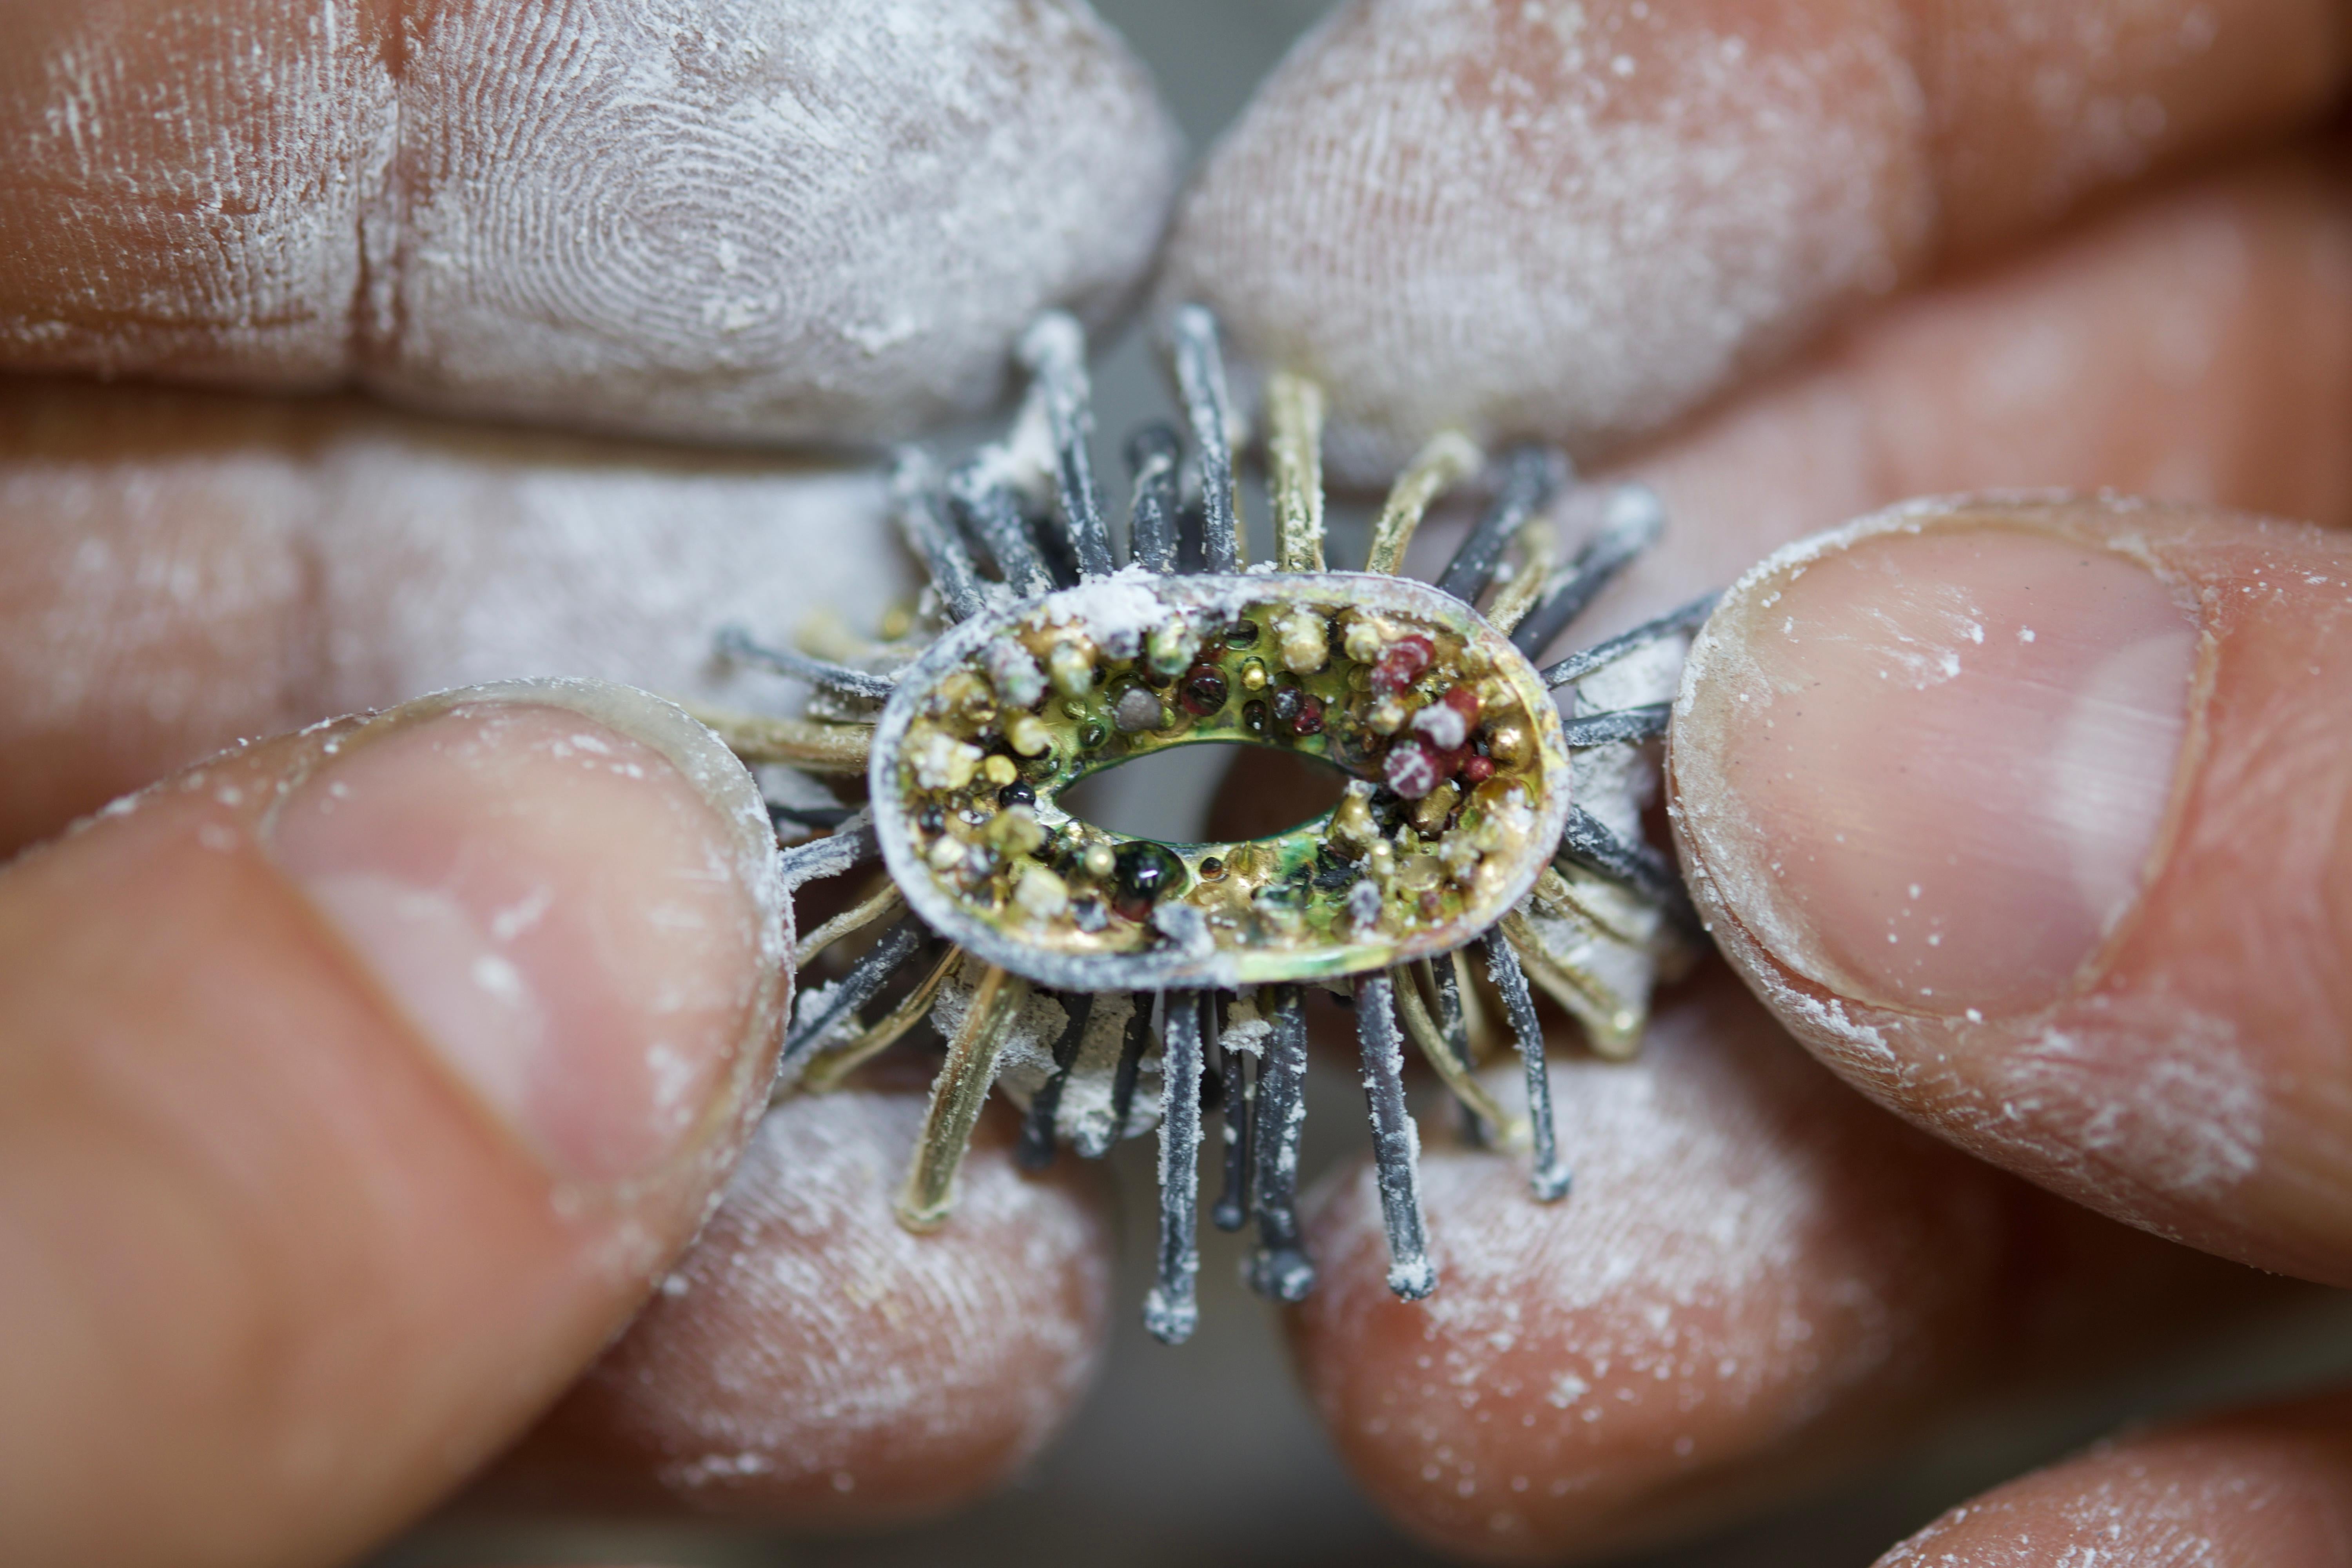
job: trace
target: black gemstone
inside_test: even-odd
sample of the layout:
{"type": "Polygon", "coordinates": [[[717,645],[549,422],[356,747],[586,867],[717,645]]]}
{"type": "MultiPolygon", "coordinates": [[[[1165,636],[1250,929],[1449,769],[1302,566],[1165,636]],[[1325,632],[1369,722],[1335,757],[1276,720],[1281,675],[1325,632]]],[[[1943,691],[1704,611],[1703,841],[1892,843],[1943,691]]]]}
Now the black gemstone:
{"type": "Polygon", "coordinates": [[[1017,805],[1033,805],[1035,801],[1035,793],[1033,787],[1026,783],[1016,781],[1000,790],[997,796],[999,806],[1008,808],[1017,805]]]}
{"type": "Polygon", "coordinates": [[[1181,891],[1187,877],[1181,861],[1165,847],[1149,841],[1133,841],[1121,846],[1115,853],[1115,910],[1125,918],[1139,921],[1148,918],[1151,906],[1163,897],[1181,891]]]}
{"type": "Polygon", "coordinates": [[[926,805],[919,813],[918,825],[925,834],[935,835],[944,830],[946,824],[945,813],[939,805],[926,805]]]}

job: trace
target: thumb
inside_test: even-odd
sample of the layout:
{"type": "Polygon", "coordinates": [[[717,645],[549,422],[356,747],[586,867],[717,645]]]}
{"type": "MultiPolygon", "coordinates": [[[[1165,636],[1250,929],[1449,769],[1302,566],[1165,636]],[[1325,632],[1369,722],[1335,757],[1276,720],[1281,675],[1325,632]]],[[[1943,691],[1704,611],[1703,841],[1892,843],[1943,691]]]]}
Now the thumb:
{"type": "Polygon", "coordinates": [[[1698,639],[1676,710],[1670,763],[1678,841],[1711,928],[1751,986],[1816,1053],[1881,1101],[1977,1153],[2107,1214],[2248,1263],[2339,1284],[2352,1282],[2352,541],[2312,528],[2123,500],[1995,498],[1912,504],[1782,552],[1738,584],[1698,639]]]}
{"type": "Polygon", "coordinates": [[[751,780],[710,736],[666,702],[617,686],[548,681],[472,689],[248,747],[163,783],[0,871],[0,1562],[272,1563],[342,1560],[429,1501],[518,1430],[616,1331],[710,1204],[764,1086],[782,997],[782,903],[766,818],[751,780]]]}

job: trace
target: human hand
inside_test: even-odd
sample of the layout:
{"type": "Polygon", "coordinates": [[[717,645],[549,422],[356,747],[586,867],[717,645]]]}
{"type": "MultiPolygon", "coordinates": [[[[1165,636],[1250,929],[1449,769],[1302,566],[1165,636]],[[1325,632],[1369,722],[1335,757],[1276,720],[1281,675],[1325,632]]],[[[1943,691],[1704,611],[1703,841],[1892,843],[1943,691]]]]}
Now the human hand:
{"type": "MultiPolygon", "coordinates": [[[[1968,1163],[1844,1098],[1788,1052],[1750,1008],[1701,991],[1661,1023],[1652,1058],[1634,1068],[1563,1068],[1563,1096],[1596,1108],[1578,1129],[1585,1180],[1569,1208],[1538,1215],[1523,1268],[1481,1274],[1466,1265],[1482,1252],[1481,1218],[1522,1220],[1515,1193],[1473,1203],[1479,1181],[1511,1177],[1482,1156],[1431,1182],[1441,1263],[1452,1247],[1455,1280],[1426,1319],[1348,1314],[1352,1231],[1343,1181],[1322,1237],[1339,1279],[1301,1322],[1302,1362],[1373,1493],[1421,1530],[1465,1547],[1555,1552],[1605,1530],[1638,1533],[1685,1522],[1694,1497],[1724,1505],[1773,1494],[1840,1456],[1883,1445],[1932,1419],[1955,1392],[2021,1346],[2046,1341],[2049,1360],[2076,1353],[2117,1275],[2184,1297],[2183,1279],[2231,1288],[2180,1252],[2112,1231],[1968,1163]],[[1516,1352],[1556,1374],[1610,1332],[1708,1302],[1727,1328],[1760,1336],[1732,1346],[1748,1385],[1711,1382],[1687,1356],[1632,1419],[1587,1422],[1583,1442],[1546,1452],[1459,1449],[1470,1465],[1423,1478],[1450,1443],[1457,1392],[1378,1353],[1396,1322],[1416,1334],[1486,1332],[1497,1313],[1545,1302],[1547,1268],[1583,1269],[1586,1241],[1632,1237],[1630,1271],[1594,1294],[1580,1271],[1552,1291],[1546,1334],[1523,1333],[1516,1352]],[[1548,1499],[1554,1480],[1610,1477],[1610,1485],[1575,1486],[1498,1533],[1493,1491],[1459,1492],[1465,1479],[1506,1490],[1514,1474],[1548,1499]],[[2077,1237],[2063,1251],[2076,1267],[2046,1270],[2018,1290],[2018,1261],[2039,1237],[2077,1237]],[[1653,1175],[1663,1151],[1729,1151],[1669,1180],[1653,1175]],[[1388,1433],[1373,1435],[1347,1400],[1397,1398],[1388,1433]],[[1808,1348],[1775,1341],[1771,1323],[1820,1319],[1820,1342],[1808,1348]],[[1736,1257],[1708,1228],[1728,1213],[1751,1220],[1736,1257]],[[1783,1201],[1759,1208],[1742,1194],[1769,1191],[1783,1201]]],[[[772,502],[814,494],[836,518],[865,518],[879,531],[870,486],[699,461],[626,457],[553,440],[457,436],[339,408],[298,416],[191,408],[157,396],[45,400],[41,420],[24,419],[12,501],[57,522],[60,548],[23,561],[19,603],[42,611],[20,669],[105,668],[61,700],[50,689],[19,721],[59,763],[25,816],[39,829],[208,742],[519,666],[604,673],[684,689],[725,595],[766,585],[740,569],[772,502]],[[134,617],[170,605],[171,583],[75,574],[87,537],[121,541],[127,555],[162,538],[209,592],[194,607],[134,617]],[[651,614],[637,604],[647,574],[629,567],[649,559],[676,568],[651,614]],[[590,539],[566,528],[566,510],[596,504],[610,525],[590,539]],[[562,595],[528,591],[535,575],[562,581],[562,595]],[[151,499],[161,486],[174,498],[160,523],[151,499]]],[[[1646,460],[1676,508],[1680,552],[1631,584],[1616,612],[1727,575],[1760,549],[1911,490],[1995,482],[2114,482],[2331,519],[2340,515],[2342,477],[2327,462],[2323,433],[2339,410],[2343,279],[2324,244],[2340,228],[2340,201],[2326,179],[2291,163],[2153,199],[2029,258],[1946,285],[1853,325],[1812,361],[1749,391],[1646,460]],[[2040,348],[2048,372],[2026,401],[1987,412],[1972,394],[2021,345],[2040,348]],[[2146,300],[2169,310],[2168,354],[2205,345],[2203,369],[2168,382],[2146,374],[2146,300]]],[[[1526,406],[1541,432],[1589,445],[1661,416],[1717,388],[1773,346],[1819,326],[1853,285],[1809,253],[1780,259],[1774,275],[1825,286],[1762,302],[1733,268],[1701,267],[1682,305],[1628,325],[1626,342],[1654,336],[1658,366],[1703,364],[1662,393],[1635,353],[1619,357],[1623,376],[1582,400],[1547,408],[1532,393],[1586,381],[1580,330],[1555,322],[1549,338],[1507,310],[1526,353],[1391,361],[1385,394],[1378,368],[1336,379],[1335,458],[1369,468],[1412,420],[1526,406]],[[1376,411],[1400,384],[1454,398],[1444,409],[1405,405],[1385,436],[1376,411]],[[1482,364],[1528,373],[1497,391],[1479,379],[1482,364]]],[[[1450,319],[1413,280],[1309,272],[1263,285],[1235,263],[1280,251],[1296,230],[1279,208],[1213,222],[1219,192],[1248,192],[1249,132],[1203,184],[1171,263],[1175,279],[1198,281],[1240,328],[1243,340],[1334,374],[1311,340],[1276,341],[1249,308],[1278,315],[1335,306],[1412,330],[1394,341],[1425,348],[1450,319]]],[[[2129,84],[2165,110],[2184,153],[2290,119],[2333,86],[2334,52],[2291,26],[2301,14],[2233,16],[2210,47],[2237,64],[2129,84]]],[[[467,369],[463,330],[424,334],[419,379],[381,384],[446,405],[611,425],[631,418],[630,398],[596,402],[606,370],[515,390],[507,373],[467,369]]],[[[728,1345],[774,1344],[802,1303],[749,1289],[759,1268],[703,1254],[719,1282],[741,1286],[715,1319],[690,1321],[722,1289],[667,1302],[621,1355],[664,1368],[644,1345],[715,1363],[728,1345]]],[[[1344,25],[1268,90],[1261,114],[1333,115],[1320,138],[1258,132],[1303,173],[1307,191],[1328,193],[1363,139],[1362,103],[1305,91],[1297,81],[1373,34],[1344,25]]],[[[1077,1307],[1055,1321],[1067,1328],[1044,1352],[1066,1402],[1099,1326],[1099,1263],[1078,1200],[1005,1182],[1008,1203],[1058,1204],[1072,1217],[1036,1226],[1056,1243],[1077,1307]]],[[[706,434],[836,435],[772,400],[772,423],[747,430],[723,354],[662,371],[677,390],[647,416],[653,428],[706,434]]],[[[1600,298],[1644,298],[1662,255],[1699,238],[1707,202],[1664,209],[1658,253],[1631,252],[1602,262],[1600,298]]],[[[872,1223],[772,1226],[760,1238],[824,1272],[850,1234],[896,1246],[873,1182],[872,1223]]],[[[2095,115],[1996,164],[2116,169],[2095,115]]],[[[1778,145],[1784,175],[1819,146],[1884,126],[1826,89],[1803,135],[1778,145]]],[[[820,1494],[848,1474],[861,1507],[938,1500],[891,1479],[870,1453],[809,1474],[820,1494]]],[[[813,1406],[808,1368],[780,1349],[758,1360],[770,1409],[813,1406]]],[[[1979,57],[1976,71],[1919,68],[1947,103],[2018,75],[2015,56],[1979,57]]],[[[511,1428],[562,1374],[552,1370],[467,1426],[475,1452],[511,1428]]],[[[336,1527],[376,1529],[456,1464],[357,1507],[346,1489],[336,1527]]],[[[1367,216],[1322,231],[1349,236],[1345,255],[1415,258],[1439,268],[1367,216]]],[[[761,619],[786,619],[823,595],[803,581],[807,556],[773,574],[761,619]]],[[[692,1426],[690,1378],[665,1376],[675,1427],[631,1414],[660,1440],[713,1441],[692,1426]]],[[[817,1506],[788,1485],[718,1477],[719,1493],[768,1506],[817,1506]]],[[[815,1448],[838,1433],[788,1423],[761,1434],[797,1479],[801,1447],[815,1448]]],[[[159,334],[152,356],[104,362],[115,369],[221,369],[159,334]]],[[[989,1237],[957,1264],[990,1289],[1016,1273],[989,1237]]],[[[233,367],[241,379],[317,380],[329,373],[293,355],[294,370],[271,369],[267,352],[233,367]]],[[[959,1409],[1003,1410],[1014,1380],[964,1382],[959,1409]]],[[[939,410],[899,386],[852,408],[851,429],[880,402],[903,401],[909,422],[939,410]]],[[[1692,125],[1744,125],[1745,100],[1698,105],[1692,125]]],[[[642,1270],[580,1310],[616,1321],[642,1270]]],[[[1932,248],[1917,231],[1885,247],[1898,275],[1932,248]]],[[[1776,65],[1763,79],[1811,91],[1808,56],[1776,65]]],[[[655,301],[625,300],[614,310],[623,342],[655,301]]],[[[1648,56],[1630,45],[1633,79],[1594,55],[1587,69],[1639,81],[1648,56]]],[[[1757,230],[1716,235],[1719,261],[1744,252],[1757,230]]],[[[551,1335],[545,1354],[577,1362],[581,1335],[551,1335]]],[[[482,331],[503,353],[535,334],[509,326],[482,331]]],[[[973,333],[992,367],[1010,327],[973,333]]],[[[1786,16],[1745,18],[1755,49],[1786,16]]],[[[107,353],[138,346],[140,323],[107,338],[107,353]]],[[[362,1404],[328,1415],[380,1430],[362,1404]]],[[[1801,181],[1783,188],[1801,218],[1812,198],[1801,181]]],[[[898,1141],[879,1136],[879,1170],[895,1164],[898,1141]]],[[[1434,76],[1466,63],[1433,48],[1434,76]]],[[[1141,142],[1132,166],[1146,180],[1154,165],[1141,142]]],[[[290,1555],[316,1547],[307,1535],[275,1547],[290,1555]]],[[[877,1376],[905,1342],[877,1346],[877,1376]]],[[[753,233],[761,193],[742,193],[753,233]]]]}

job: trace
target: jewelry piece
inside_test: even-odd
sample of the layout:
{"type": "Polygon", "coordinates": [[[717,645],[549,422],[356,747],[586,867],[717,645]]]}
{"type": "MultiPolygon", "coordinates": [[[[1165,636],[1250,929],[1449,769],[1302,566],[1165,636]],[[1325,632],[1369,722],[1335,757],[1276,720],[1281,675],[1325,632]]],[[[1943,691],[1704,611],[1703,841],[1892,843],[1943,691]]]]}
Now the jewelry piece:
{"type": "Polygon", "coordinates": [[[798,964],[867,927],[883,932],[841,977],[802,992],[782,1054],[778,1093],[824,1089],[929,1017],[949,1043],[897,1214],[917,1230],[947,1218],[958,1164],[992,1084],[1024,1108],[1021,1163],[1041,1169],[1064,1142],[1089,1158],[1158,1124],[1162,1231],[1146,1324],[1171,1343],[1193,1328],[1199,1147],[1205,1109],[1224,1126],[1219,1227],[1258,1226],[1248,1278],[1258,1291],[1294,1302],[1314,1283],[1294,1205],[1307,1047],[1301,988],[1318,984],[1353,1002],[1395,1293],[1416,1300],[1435,1288],[1418,1194],[1417,1137],[1400,1077],[1408,1033],[1486,1142],[1531,1150],[1537,1198],[1566,1194],[1530,980],[1580,1020],[1602,1055],[1633,1049],[1654,978],[1685,953],[1697,928],[1671,863],[1642,839],[1639,816],[1655,784],[1640,742],[1662,735],[1683,654],[1712,596],[1539,670],[1533,661],[1663,524],[1655,497],[1638,485],[1607,491],[1596,536],[1561,562],[1548,509],[1570,470],[1557,453],[1518,447],[1494,464],[1487,508],[1433,585],[1395,574],[1432,500],[1486,465],[1459,434],[1433,438],[1398,479],[1373,527],[1365,572],[1326,568],[1319,452],[1323,395],[1311,381],[1277,374],[1265,390],[1276,561],[1247,564],[1233,454],[1242,439],[1208,312],[1187,307],[1173,318],[1173,359],[1191,441],[1157,424],[1132,437],[1129,563],[1118,565],[1087,451],[1092,425],[1081,331],[1066,314],[1041,317],[1021,344],[1034,383],[1012,434],[941,479],[919,453],[901,457],[893,485],[899,526],[931,576],[909,638],[828,659],[723,632],[721,652],[813,686],[803,719],[700,713],[746,761],[865,778],[863,807],[775,808],[783,851],[790,887],[882,860],[888,881],[799,944],[798,964]],[[1246,743],[1315,756],[1349,775],[1344,798],[1325,816],[1275,837],[1234,843],[1156,843],[1089,825],[1060,804],[1077,780],[1163,747],[1207,742],[1246,743]],[[1465,955],[1477,951],[1525,1065],[1526,1115],[1508,1112],[1474,1074],[1490,1029],[1465,955]]]}

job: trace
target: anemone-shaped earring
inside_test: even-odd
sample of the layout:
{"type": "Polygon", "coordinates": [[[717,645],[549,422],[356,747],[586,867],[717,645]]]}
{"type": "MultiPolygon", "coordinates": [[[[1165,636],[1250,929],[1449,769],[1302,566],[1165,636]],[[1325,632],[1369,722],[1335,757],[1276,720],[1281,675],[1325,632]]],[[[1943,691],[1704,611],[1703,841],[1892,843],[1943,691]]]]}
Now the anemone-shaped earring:
{"type": "Polygon", "coordinates": [[[1128,564],[1118,566],[1089,458],[1091,418],[1080,329],[1058,312],[1034,322],[1021,348],[1034,382],[1012,435],[941,478],[919,453],[901,458],[893,489],[901,530],[931,578],[918,616],[930,638],[838,663],[722,633],[721,651],[814,687],[806,718],[702,714],[746,761],[864,776],[863,807],[776,808],[789,886],[883,861],[888,881],[801,942],[800,964],[856,931],[885,929],[845,974],[802,992],[782,1052],[779,1094],[824,1089],[929,1017],[948,1045],[897,1212],[919,1230],[944,1220],[967,1139],[992,1085],[1024,1108],[1023,1163],[1040,1168],[1063,1142],[1091,1157],[1158,1124],[1162,1236],[1146,1322],[1165,1342],[1194,1326],[1195,1228],[1203,1106],[1224,1122],[1219,1226],[1258,1226],[1249,1279],[1265,1295],[1295,1301],[1314,1283],[1293,1204],[1307,1052],[1302,988],[1320,984],[1353,1001],[1395,1292],[1411,1300],[1433,1289],[1401,1068],[1408,1034],[1489,1142],[1531,1149],[1536,1198],[1566,1194],[1530,980],[1578,1018],[1603,1055],[1633,1048],[1659,967],[1684,953],[1696,927],[1671,864],[1641,838],[1640,812],[1654,782],[1639,743],[1663,733],[1680,660],[1710,598],[1539,669],[1534,661],[1663,524],[1655,497],[1633,485],[1606,493],[1599,531],[1572,559],[1558,560],[1549,506],[1570,471],[1558,453],[1518,447],[1492,465],[1491,501],[1433,585],[1396,574],[1432,500],[1486,466],[1467,438],[1440,434],[1406,467],[1376,520],[1364,572],[1326,568],[1318,385],[1276,374],[1264,392],[1276,560],[1246,563],[1233,455],[1241,439],[1209,313],[1191,307],[1174,316],[1171,348],[1190,440],[1158,424],[1132,437],[1128,564]],[[1332,811],[1277,837],[1230,843],[1161,843],[1104,830],[1064,808],[1063,792],[1102,768],[1170,746],[1237,742],[1317,756],[1349,778],[1332,811]],[[1526,1115],[1508,1112],[1475,1076],[1485,1012],[1465,956],[1477,952],[1525,1063],[1526,1115]]]}

